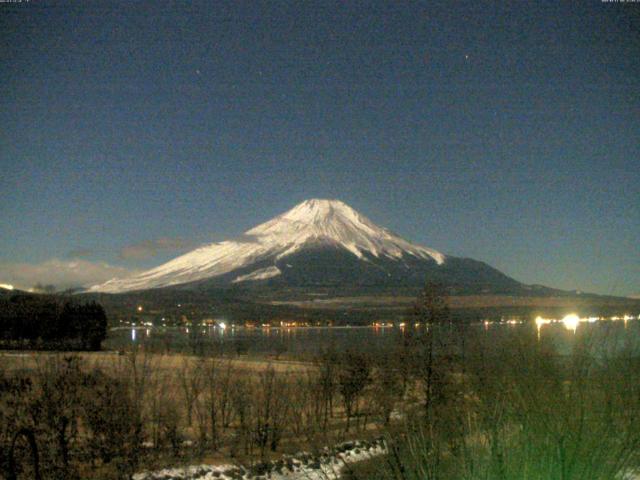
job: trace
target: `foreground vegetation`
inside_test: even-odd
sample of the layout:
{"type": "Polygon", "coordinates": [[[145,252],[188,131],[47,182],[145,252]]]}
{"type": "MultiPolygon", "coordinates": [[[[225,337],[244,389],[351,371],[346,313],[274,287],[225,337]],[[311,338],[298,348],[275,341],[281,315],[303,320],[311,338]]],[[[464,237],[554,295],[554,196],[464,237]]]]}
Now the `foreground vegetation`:
{"type": "Polygon", "coordinates": [[[6,477],[32,478],[35,473],[33,454],[37,451],[37,466],[42,478],[129,478],[135,471],[199,461],[249,463],[267,460],[275,455],[319,448],[350,436],[372,436],[364,430],[373,424],[375,416],[383,424],[383,410],[389,402],[363,407],[374,397],[364,392],[366,388],[379,388],[371,375],[373,366],[364,356],[348,353],[341,355],[328,352],[314,364],[262,363],[216,357],[155,356],[134,350],[119,356],[98,356],[54,354],[35,354],[2,362],[3,370],[0,376],[0,469],[6,477]]]}
{"type": "Polygon", "coordinates": [[[425,411],[390,429],[388,434],[392,451],[387,458],[356,467],[351,478],[372,479],[609,479],[622,478],[637,468],[640,443],[640,379],[640,356],[628,350],[611,356],[584,340],[569,357],[558,357],[548,345],[541,345],[535,339],[509,338],[499,345],[472,345],[465,362],[456,368],[436,374],[439,392],[436,399],[425,411]]]}
{"type": "Polygon", "coordinates": [[[640,463],[640,352],[632,342],[622,345],[609,342],[595,344],[578,330],[572,353],[559,355],[549,338],[537,338],[535,331],[509,330],[498,336],[475,335],[463,325],[451,323],[445,297],[433,288],[424,291],[411,317],[430,327],[405,328],[394,346],[375,356],[357,351],[326,349],[312,362],[249,362],[236,355],[226,356],[211,351],[195,356],[148,354],[143,346],[120,354],[25,354],[0,359],[0,478],[91,478],[129,478],[136,471],[203,462],[252,464],[302,450],[315,451],[346,439],[385,436],[389,453],[358,465],[349,465],[346,475],[353,479],[616,479],[631,471],[640,463]]]}

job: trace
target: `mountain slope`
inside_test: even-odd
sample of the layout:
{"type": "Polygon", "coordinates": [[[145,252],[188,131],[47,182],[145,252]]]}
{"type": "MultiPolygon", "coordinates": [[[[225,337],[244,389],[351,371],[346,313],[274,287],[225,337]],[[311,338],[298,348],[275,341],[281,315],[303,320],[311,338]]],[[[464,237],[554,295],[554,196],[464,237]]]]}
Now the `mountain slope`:
{"type": "Polygon", "coordinates": [[[206,285],[249,285],[264,284],[296,287],[303,286],[413,286],[422,284],[427,278],[444,283],[460,292],[510,292],[522,288],[521,284],[482,262],[448,256],[431,249],[408,242],[387,229],[377,225],[341,201],[313,199],[301,203],[285,213],[249,230],[240,239],[215,243],[204,246],[134,277],[123,279],[115,279],[92,287],[87,291],[113,293],[168,287],[187,288],[206,285]]]}
{"type": "Polygon", "coordinates": [[[412,244],[387,230],[378,226],[341,201],[313,199],[303,202],[287,212],[246,232],[240,239],[215,243],[197,249],[138,276],[126,279],[115,279],[90,288],[89,291],[120,292],[177,285],[223,275],[248,266],[269,263],[264,268],[272,267],[269,271],[231,280],[246,281],[272,277],[280,274],[274,267],[274,263],[311,245],[337,246],[346,250],[359,259],[366,261],[368,256],[399,259],[406,255],[443,264],[446,256],[433,250],[412,244]]]}

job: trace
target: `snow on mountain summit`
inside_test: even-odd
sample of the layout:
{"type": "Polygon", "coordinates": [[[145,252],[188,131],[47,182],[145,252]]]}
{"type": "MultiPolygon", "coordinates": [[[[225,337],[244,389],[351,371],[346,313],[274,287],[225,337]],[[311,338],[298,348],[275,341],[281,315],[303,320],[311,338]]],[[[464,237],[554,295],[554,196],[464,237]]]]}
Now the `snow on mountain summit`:
{"type": "Polygon", "coordinates": [[[376,257],[383,255],[390,257],[399,258],[405,253],[424,258],[431,257],[439,264],[443,263],[445,256],[433,250],[412,244],[393,234],[388,230],[377,225],[344,203],[338,200],[311,199],[303,202],[281,215],[246,232],[246,234],[269,242],[276,242],[280,244],[289,244],[288,248],[279,255],[279,259],[295,251],[302,245],[309,241],[332,241],[342,246],[361,259],[366,251],[376,257]]]}
{"type": "Polygon", "coordinates": [[[237,276],[233,282],[264,279],[280,275],[280,270],[275,266],[264,268],[264,262],[270,260],[275,262],[309,245],[325,244],[344,248],[363,261],[367,261],[367,256],[401,259],[405,254],[442,264],[446,257],[439,252],[410,243],[386,229],[377,225],[344,203],[337,200],[312,199],[302,202],[287,212],[249,230],[239,240],[219,242],[204,246],[139,275],[124,279],[114,279],[102,284],[91,287],[89,291],[114,293],[174,285],[201,280],[226,274],[238,269],[246,269],[255,263],[262,262],[262,266],[254,272],[237,276]]]}

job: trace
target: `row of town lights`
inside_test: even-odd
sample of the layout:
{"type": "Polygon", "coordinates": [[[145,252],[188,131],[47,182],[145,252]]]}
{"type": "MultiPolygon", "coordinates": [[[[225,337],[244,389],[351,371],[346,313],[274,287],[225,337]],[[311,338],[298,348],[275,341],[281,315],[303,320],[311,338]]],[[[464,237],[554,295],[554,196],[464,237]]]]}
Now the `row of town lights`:
{"type": "MultiPolygon", "coordinates": [[[[587,317],[581,318],[574,313],[570,313],[558,321],[563,324],[567,330],[575,331],[580,323],[593,323],[600,320],[607,320],[603,317],[587,317]]],[[[548,324],[558,322],[554,319],[549,319],[538,316],[535,320],[535,323],[539,331],[542,326],[548,324]]],[[[624,322],[637,318],[629,315],[625,315],[623,316],[614,316],[609,318],[610,320],[614,321],[623,320],[624,322]]],[[[638,315],[637,319],[640,319],[640,315],[638,315]]]]}

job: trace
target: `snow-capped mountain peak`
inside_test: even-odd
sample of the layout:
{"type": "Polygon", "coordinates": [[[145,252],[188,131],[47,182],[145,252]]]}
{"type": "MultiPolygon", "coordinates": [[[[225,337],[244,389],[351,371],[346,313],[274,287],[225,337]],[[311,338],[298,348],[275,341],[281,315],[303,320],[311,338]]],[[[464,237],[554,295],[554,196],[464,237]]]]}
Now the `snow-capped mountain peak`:
{"type": "Polygon", "coordinates": [[[354,230],[362,230],[367,231],[369,235],[375,235],[375,225],[346,204],[338,200],[313,199],[302,202],[283,214],[248,231],[247,235],[274,235],[290,233],[300,230],[313,230],[319,235],[326,235],[330,237],[335,233],[335,226],[341,225],[354,230]]]}
{"type": "Polygon", "coordinates": [[[282,257],[291,253],[309,241],[333,242],[345,248],[361,259],[366,251],[376,257],[382,255],[397,258],[406,253],[421,257],[431,256],[439,265],[444,261],[444,256],[438,252],[412,244],[395,235],[385,228],[378,226],[346,204],[338,200],[312,199],[303,202],[281,215],[246,232],[247,235],[268,243],[289,244],[288,248],[278,256],[282,257]]]}
{"type": "Polygon", "coordinates": [[[274,263],[308,246],[328,245],[345,249],[363,261],[368,261],[369,256],[401,259],[407,255],[441,264],[445,261],[445,256],[437,251],[413,244],[374,223],[344,203],[338,200],[311,199],[298,204],[290,210],[249,230],[239,240],[219,242],[204,246],[139,275],[128,279],[114,279],[101,285],[92,286],[89,291],[118,292],[161,287],[196,281],[228,274],[239,269],[245,271],[253,264],[261,264],[255,271],[238,275],[232,282],[238,282],[270,278],[282,274],[274,263]],[[272,265],[265,268],[265,262],[272,265]]]}

